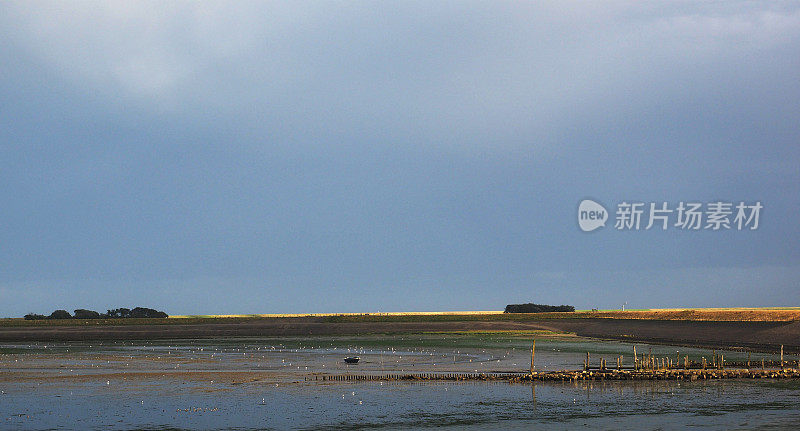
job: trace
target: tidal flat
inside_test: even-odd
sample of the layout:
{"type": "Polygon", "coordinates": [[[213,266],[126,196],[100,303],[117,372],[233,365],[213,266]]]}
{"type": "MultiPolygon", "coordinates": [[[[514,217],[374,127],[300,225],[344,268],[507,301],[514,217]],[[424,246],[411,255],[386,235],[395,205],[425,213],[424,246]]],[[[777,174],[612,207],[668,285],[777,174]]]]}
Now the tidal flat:
{"type": "MultiPolygon", "coordinates": [[[[536,338],[536,370],[545,371],[581,369],[587,352],[593,357],[632,363],[633,344],[542,332],[466,332],[355,336],[322,336],[136,341],[6,343],[0,346],[0,428],[27,430],[66,429],[140,429],[187,430],[224,429],[415,429],[437,427],[456,429],[572,429],[580,427],[595,429],[673,429],[689,427],[708,429],[783,429],[800,427],[800,380],[724,380],[716,381],[544,382],[511,384],[504,382],[335,382],[307,381],[307,377],[320,375],[449,372],[479,373],[527,371],[530,367],[531,343],[536,338]],[[359,356],[359,364],[344,364],[347,356],[359,356]]],[[[663,356],[712,357],[712,350],[636,343],[637,352],[663,356]]],[[[745,360],[749,354],[743,351],[716,351],[730,361],[745,360]]],[[[776,360],[778,356],[753,352],[752,359],[776,360]]]]}

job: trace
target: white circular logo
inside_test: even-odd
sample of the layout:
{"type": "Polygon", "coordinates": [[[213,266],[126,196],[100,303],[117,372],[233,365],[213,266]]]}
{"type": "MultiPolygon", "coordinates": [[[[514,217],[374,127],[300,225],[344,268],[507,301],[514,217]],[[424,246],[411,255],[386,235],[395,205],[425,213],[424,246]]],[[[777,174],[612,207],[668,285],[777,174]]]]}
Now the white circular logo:
{"type": "Polygon", "coordinates": [[[603,206],[598,203],[588,199],[581,201],[578,207],[578,222],[580,229],[586,232],[589,232],[604,226],[608,217],[608,212],[603,206]]]}

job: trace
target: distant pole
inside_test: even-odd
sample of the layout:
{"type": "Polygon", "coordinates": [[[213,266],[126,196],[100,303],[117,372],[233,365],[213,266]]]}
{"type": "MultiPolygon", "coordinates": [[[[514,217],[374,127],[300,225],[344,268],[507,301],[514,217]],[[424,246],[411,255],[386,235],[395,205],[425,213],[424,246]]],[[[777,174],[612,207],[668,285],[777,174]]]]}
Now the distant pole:
{"type": "Polygon", "coordinates": [[[530,373],[533,374],[534,370],[535,349],[535,339],[533,339],[531,353],[530,373]]]}

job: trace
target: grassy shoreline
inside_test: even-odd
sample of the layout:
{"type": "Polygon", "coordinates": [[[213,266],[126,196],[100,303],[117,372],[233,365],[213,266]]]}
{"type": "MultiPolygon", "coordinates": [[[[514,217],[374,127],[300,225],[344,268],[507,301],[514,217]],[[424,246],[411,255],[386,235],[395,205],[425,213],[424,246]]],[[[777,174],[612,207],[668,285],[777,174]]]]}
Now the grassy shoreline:
{"type": "Polygon", "coordinates": [[[504,313],[500,311],[454,312],[360,313],[289,314],[174,316],[167,318],[87,319],[26,320],[22,318],[0,318],[0,327],[106,326],[149,325],[186,325],[251,323],[262,321],[282,321],[288,323],[298,321],[326,323],[401,322],[513,321],[530,321],[564,319],[619,319],[747,322],[788,322],[800,320],[800,307],[772,307],[768,308],[717,308],[628,310],[624,311],[616,310],[534,313],[504,313]]]}

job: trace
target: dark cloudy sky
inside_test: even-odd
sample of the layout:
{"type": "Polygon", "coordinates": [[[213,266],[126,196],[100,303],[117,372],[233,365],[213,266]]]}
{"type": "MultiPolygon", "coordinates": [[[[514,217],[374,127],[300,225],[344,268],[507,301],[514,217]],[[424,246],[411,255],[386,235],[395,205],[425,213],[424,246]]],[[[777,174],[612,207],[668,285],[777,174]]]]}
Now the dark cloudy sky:
{"type": "Polygon", "coordinates": [[[800,306],[800,5],[796,2],[368,2],[18,2],[0,3],[0,317],[63,309],[151,306],[172,314],[459,310],[491,310],[512,302],[565,303],[581,308],[708,306],[800,306]],[[613,212],[619,202],[762,202],[758,230],[615,230],[612,224],[588,234],[577,229],[577,205],[584,197],[599,201],[613,212]]]}

